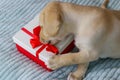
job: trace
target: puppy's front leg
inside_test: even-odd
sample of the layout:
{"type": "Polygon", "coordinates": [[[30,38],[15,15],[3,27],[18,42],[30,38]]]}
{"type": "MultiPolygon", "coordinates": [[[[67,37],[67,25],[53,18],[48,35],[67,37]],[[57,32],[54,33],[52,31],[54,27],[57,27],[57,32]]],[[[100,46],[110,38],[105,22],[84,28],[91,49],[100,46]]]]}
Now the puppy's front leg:
{"type": "Polygon", "coordinates": [[[54,70],[64,66],[75,64],[88,63],[91,61],[98,59],[98,57],[97,53],[96,53],[93,51],[82,50],[82,51],[75,53],[70,53],[61,55],[57,55],[50,58],[48,62],[47,64],[46,62],[47,67],[53,69],[54,70]]]}
{"type": "Polygon", "coordinates": [[[79,64],[76,71],[75,72],[71,72],[69,75],[67,80],[82,80],[87,70],[89,63],[82,63],[84,64],[79,64]]]}

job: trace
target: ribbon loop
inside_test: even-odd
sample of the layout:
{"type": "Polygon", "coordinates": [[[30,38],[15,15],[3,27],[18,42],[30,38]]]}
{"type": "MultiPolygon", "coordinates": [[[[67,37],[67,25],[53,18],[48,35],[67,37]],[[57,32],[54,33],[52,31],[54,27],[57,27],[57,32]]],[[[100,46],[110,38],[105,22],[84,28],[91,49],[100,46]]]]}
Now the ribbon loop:
{"type": "Polygon", "coordinates": [[[39,38],[40,30],[41,30],[40,26],[38,26],[33,29],[33,34],[38,38],[39,38]]]}
{"type": "Polygon", "coordinates": [[[31,39],[30,38],[30,43],[33,49],[34,48],[35,48],[43,44],[41,42],[40,43],[38,39],[33,39],[35,38],[31,39]]]}

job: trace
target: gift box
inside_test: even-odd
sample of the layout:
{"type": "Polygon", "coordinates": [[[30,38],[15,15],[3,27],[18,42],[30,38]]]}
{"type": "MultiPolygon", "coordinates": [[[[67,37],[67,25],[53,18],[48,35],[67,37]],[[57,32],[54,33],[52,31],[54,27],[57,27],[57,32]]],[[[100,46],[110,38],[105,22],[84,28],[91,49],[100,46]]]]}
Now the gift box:
{"type": "Polygon", "coordinates": [[[21,30],[16,33],[13,37],[13,41],[15,42],[17,50],[19,51],[26,56],[31,59],[35,62],[42,66],[44,68],[49,71],[53,71],[51,69],[47,68],[47,65],[46,67],[45,62],[47,62],[50,57],[54,55],[58,55],[66,53],[70,51],[74,48],[74,44],[73,35],[70,35],[65,39],[56,44],[57,45],[45,44],[41,43],[39,39],[39,34],[41,27],[40,29],[39,20],[39,15],[36,16],[36,17],[23,27],[22,26],[21,30]]]}

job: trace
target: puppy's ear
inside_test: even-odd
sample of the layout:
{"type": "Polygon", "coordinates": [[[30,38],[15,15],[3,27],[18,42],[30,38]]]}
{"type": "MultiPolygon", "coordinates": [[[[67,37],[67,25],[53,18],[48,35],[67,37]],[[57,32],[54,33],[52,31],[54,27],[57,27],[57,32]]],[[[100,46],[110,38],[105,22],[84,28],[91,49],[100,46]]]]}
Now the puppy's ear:
{"type": "Polygon", "coordinates": [[[43,28],[42,27],[43,31],[44,32],[48,35],[53,36],[57,34],[60,28],[60,26],[62,23],[62,13],[59,5],[57,1],[57,3],[56,2],[50,3],[49,3],[40,14],[40,23],[43,28]]]}
{"type": "Polygon", "coordinates": [[[41,11],[39,17],[39,23],[42,28],[44,25],[44,11],[41,11]]]}
{"type": "Polygon", "coordinates": [[[58,33],[62,23],[62,19],[60,14],[55,13],[51,15],[50,18],[50,22],[47,27],[48,31],[49,34],[52,35],[52,36],[57,34],[58,33]]]}
{"type": "Polygon", "coordinates": [[[45,27],[46,27],[46,31],[47,31],[49,35],[53,36],[57,34],[58,33],[62,23],[62,20],[61,13],[52,11],[52,13],[51,11],[48,15],[47,13],[47,16],[44,16],[48,18],[44,18],[48,20],[45,20],[46,22],[47,23],[45,27]]]}

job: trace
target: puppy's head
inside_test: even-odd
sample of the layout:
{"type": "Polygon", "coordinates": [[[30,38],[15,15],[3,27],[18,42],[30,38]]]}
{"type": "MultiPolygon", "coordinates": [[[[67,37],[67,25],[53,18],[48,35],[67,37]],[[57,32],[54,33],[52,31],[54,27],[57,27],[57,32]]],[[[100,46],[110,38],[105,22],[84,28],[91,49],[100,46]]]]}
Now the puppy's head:
{"type": "Polygon", "coordinates": [[[41,42],[45,43],[49,43],[50,42],[52,44],[54,44],[60,40],[61,40],[65,37],[65,33],[66,34],[64,30],[65,30],[63,26],[62,12],[59,10],[61,10],[58,2],[52,2],[54,3],[50,3],[41,11],[40,16],[40,23],[41,27],[40,38],[41,42]]]}

